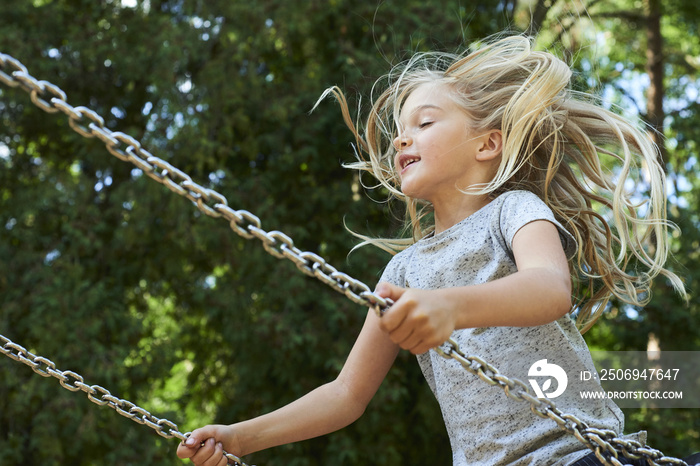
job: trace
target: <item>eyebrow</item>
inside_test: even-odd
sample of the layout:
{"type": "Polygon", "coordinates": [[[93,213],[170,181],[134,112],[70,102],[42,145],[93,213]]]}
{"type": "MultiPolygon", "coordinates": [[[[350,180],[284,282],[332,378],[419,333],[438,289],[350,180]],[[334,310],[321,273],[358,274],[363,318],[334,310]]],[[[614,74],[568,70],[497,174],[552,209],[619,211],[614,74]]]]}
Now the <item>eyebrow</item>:
{"type": "Polygon", "coordinates": [[[434,109],[438,110],[443,111],[442,107],[432,104],[422,104],[413,109],[413,110],[410,115],[412,116],[419,112],[420,111],[426,109],[434,109]]]}
{"type": "Polygon", "coordinates": [[[432,109],[443,110],[442,108],[436,105],[432,104],[422,104],[413,109],[413,110],[410,115],[417,113],[422,110],[427,109],[432,109]]]}

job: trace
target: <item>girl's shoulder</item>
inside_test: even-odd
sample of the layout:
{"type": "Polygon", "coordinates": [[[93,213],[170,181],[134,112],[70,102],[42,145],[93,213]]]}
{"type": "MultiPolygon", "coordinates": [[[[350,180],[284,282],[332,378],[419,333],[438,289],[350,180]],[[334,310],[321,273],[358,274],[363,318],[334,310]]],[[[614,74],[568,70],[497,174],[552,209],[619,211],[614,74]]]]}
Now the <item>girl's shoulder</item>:
{"type": "Polygon", "coordinates": [[[523,190],[515,190],[503,193],[490,202],[489,206],[491,223],[499,226],[501,231],[507,236],[511,236],[507,233],[513,229],[518,229],[527,223],[538,219],[554,220],[554,215],[551,209],[535,194],[529,191],[523,190]]]}
{"type": "Polygon", "coordinates": [[[494,203],[512,208],[520,206],[524,207],[529,205],[541,207],[543,206],[550,210],[541,198],[531,191],[523,190],[514,190],[512,191],[508,191],[501,194],[491,202],[494,203]]]}
{"type": "Polygon", "coordinates": [[[577,245],[574,237],[555,216],[551,208],[538,196],[534,193],[526,190],[514,190],[502,194],[492,201],[494,208],[492,212],[492,223],[497,225],[505,240],[508,247],[512,247],[512,242],[515,235],[520,228],[534,221],[545,220],[555,225],[559,233],[565,253],[570,258],[576,253],[577,245]]]}
{"type": "Polygon", "coordinates": [[[403,250],[393,255],[383,270],[379,282],[387,282],[399,286],[404,286],[405,279],[404,278],[406,265],[411,257],[414,244],[403,250]]]}

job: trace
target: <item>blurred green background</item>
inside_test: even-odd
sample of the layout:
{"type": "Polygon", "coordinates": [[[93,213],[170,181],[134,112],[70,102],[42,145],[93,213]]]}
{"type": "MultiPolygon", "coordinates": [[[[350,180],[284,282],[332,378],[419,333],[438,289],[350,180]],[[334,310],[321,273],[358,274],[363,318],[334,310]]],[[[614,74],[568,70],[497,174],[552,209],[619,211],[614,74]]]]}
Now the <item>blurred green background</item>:
{"type": "MultiPolygon", "coordinates": [[[[334,1],[306,0],[1,0],[0,5],[0,50],[24,63],[32,75],[65,89],[72,106],[86,105],[105,117],[107,127],[137,137],[148,150],[190,174],[196,182],[225,194],[233,208],[254,211],[266,229],[289,233],[298,247],[322,254],[330,263],[373,286],[390,256],[368,247],[347,256],[356,241],[343,226],[372,235],[396,235],[399,227],[382,191],[362,188],[356,174],[340,166],[353,160],[352,139],[334,102],[324,102],[312,115],[308,112],[324,89],[337,84],[347,92],[352,108],[365,107],[372,82],[413,52],[435,49],[457,51],[475,40],[503,30],[539,32],[538,46],[556,51],[576,68],[576,88],[598,94],[631,116],[638,116],[665,134],[663,154],[669,178],[669,213],[683,233],[674,235],[671,268],[685,279],[692,301],[686,307],[662,279],[655,283],[652,303],[642,310],[615,305],[585,337],[592,349],[644,351],[651,340],[663,350],[700,351],[700,243],[698,142],[700,138],[700,7],[696,0],[438,0],[334,1]]],[[[0,85],[0,333],[114,393],[177,423],[183,432],[211,422],[230,423],[275,409],[336,376],[359,330],[366,311],[296,270],[292,263],[269,257],[257,242],[246,242],[231,231],[226,222],[203,216],[191,204],[109,154],[97,139],[85,140],[71,130],[64,115],[48,115],[34,106],[25,92],[0,85]]],[[[177,465],[176,441],[166,439],[39,376],[6,357],[0,358],[0,465],[177,465]]],[[[402,354],[362,420],[334,435],[250,455],[245,461],[263,466],[450,464],[451,456],[439,410],[411,354],[402,354]]],[[[626,409],[628,432],[648,428],[650,445],[679,457],[700,449],[700,416],[697,410],[626,409]]]]}

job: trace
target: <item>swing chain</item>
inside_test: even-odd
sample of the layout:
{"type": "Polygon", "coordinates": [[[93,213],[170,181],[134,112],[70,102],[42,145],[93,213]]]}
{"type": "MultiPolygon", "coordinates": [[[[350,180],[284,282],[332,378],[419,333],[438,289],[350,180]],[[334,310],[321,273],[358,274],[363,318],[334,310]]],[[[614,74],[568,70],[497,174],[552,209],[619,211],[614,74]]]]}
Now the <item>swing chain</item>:
{"type": "Polygon", "coordinates": [[[685,461],[675,458],[666,456],[661,452],[633,440],[619,438],[615,432],[611,430],[592,428],[572,414],[566,414],[559,410],[551,400],[534,397],[525,383],[515,378],[510,378],[499,372],[497,368],[478,356],[464,354],[460,349],[459,344],[452,339],[448,339],[441,347],[434,348],[436,352],[444,358],[457,360],[464,369],[477,376],[488,385],[499,385],[504,391],[508,398],[518,401],[525,401],[529,403],[532,412],[539,417],[553,420],[559,427],[575,437],[583,444],[593,451],[601,463],[608,465],[620,466],[627,464],[619,460],[619,453],[630,459],[639,459],[646,458],[648,465],[664,465],[687,466],[685,461]]]}
{"type": "MultiPolygon", "coordinates": [[[[104,126],[104,120],[96,112],[84,107],[73,107],[66,102],[66,95],[60,88],[48,82],[35,80],[19,61],[8,55],[0,53],[0,81],[11,87],[20,87],[30,94],[32,102],[47,113],[62,112],[68,116],[70,127],[85,138],[98,137],[110,153],[121,160],[130,162],[151,178],[191,201],[207,216],[227,219],[232,230],[245,239],[258,239],[269,254],[279,259],[285,258],[294,263],[301,272],[320,281],[341,293],[357,304],[368,306],[380,317],[394,303],[376,294],[364,283],[336,269],[315,253],[299,250],[289,236],[279,231],[264,231],[259,218],[246,210],[235,210],[229,207],[227,200],[222,194],[197,184],[184,172],[142,148],[137,140],[121,132],[113,132],[104,126]],[[9,75],[2,70],[14,68],[9,75]]],[[[650,465],[668,465],[687,466],[686,461],[664,456],[661,452],[632,440],[618,438],[614,431],[592,428],[572,415],[563,413],[551,401],[533,396],[526,384],[517,379],[512,379],[500,373],[497,368],[477,356],[464,354],[456,342],[450,338],[442,347],[434,349],[443,357],[454,359],[468,371],[490,385],[499,385],[510,399],[528,402],[533,413],[539,417],[551,419],[589,448],[604,465],[622,466],[617,454],[621,453],[627,458],[638,459],[645,458],[650,465]]],[[[120,414],[154,429],[159,435],[169,438],[174,437],[183,440],[190,435],[177,432],[177,426],[170,421],[158,419],[130,402],[114,397],[103,387],[85,385],[79,375],[69,371],[58,372],[51,361],[33,355],[0,334],[0,343],[6,339],[0,351],[12,358],[28,365],[36,372],[46,377],[50,375],[59,379],[64,387],[72,391],[83,390],[94,403],[112,407],[120,414]],[[75,379],[71,385],[66,383],[69,377],[75,379]],[[103,393],[99,398],[95,398],[97,392],[103,393]]],[[[235,464],[246,466],[242,461],[233,455],[226,455],[235,464]]]]}
{"type": "MultiPolygon", "coordinates": [[[[99,385],[87,385],[82,376],[72,371],[62,371],[58,369],[53,361],[35,354],[4,336],[0,333],[0,352],[12,359],[28,366],[36,373],[44,377],[55,377],[65,389],[74,392],[81,391],[85,393],[90,401],[100,406],[107,406],[113,409],[119,414],[133,421],[151,428],[159,435],[167,439],[174,438],[184,441],[189,437],[191,433],[183,433],[178,430],[178,426],[168,419],[156,417],[146,410],[127,400],[116,397],[107,389],[99,385]]],[[[231,465],[247,466],[241,459],[230,453],[225,454],[231,465]]]]}
{"type": "Polygon", "coordinates": [[[367,285],[334,268],[321,257],[311,252],[304,252],[295,247],[292,239],[280,231],[268,232],[262,229],[260,219],[248,211],[230,209],[226,198],[222,194],[195,183],[189,175],[144,149],[135,138],[120,132],[113,132],[104,126],[104,119],[92,110],[84,107],[74,107],[66,102],[66,94],[53,84],[33,78],[22,64],[8,55],[0,54],[0,81],[14,87],[19,86],[31,94],[33,102],[43,110],[52,113],[61,111],[68,117],[71,128],[85,138],[96,137],[102,141],[110,153],[121,160],[130,162],[151,178],[191,201],[206,215],[217,218],[224,217],[236,233],[247,239],[258,238],[268,253],[278,258],[285,258],[291,261],[305,274],[319,280],[358,304],[374,307],[378,304],[386,308],[387,304],[383,298],[373,293],[367,285]],[[9,75],[1,70],[9,65],[16,70],[9,75]],[[53,96],[47,103],[44,99],[47,92],[53,96]]]}

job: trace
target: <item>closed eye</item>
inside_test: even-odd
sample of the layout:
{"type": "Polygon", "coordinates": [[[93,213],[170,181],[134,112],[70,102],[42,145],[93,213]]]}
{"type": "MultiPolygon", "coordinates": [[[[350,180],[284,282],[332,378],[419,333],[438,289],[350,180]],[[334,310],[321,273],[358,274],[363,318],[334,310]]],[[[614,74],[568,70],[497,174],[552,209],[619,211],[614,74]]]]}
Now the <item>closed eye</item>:
{"type": "Polygon", "coordinates": [[[421,128],[424,128],[432,124],[434,122],[432,121],[427,121],[422,123],[418,126],[421,128]]]}

